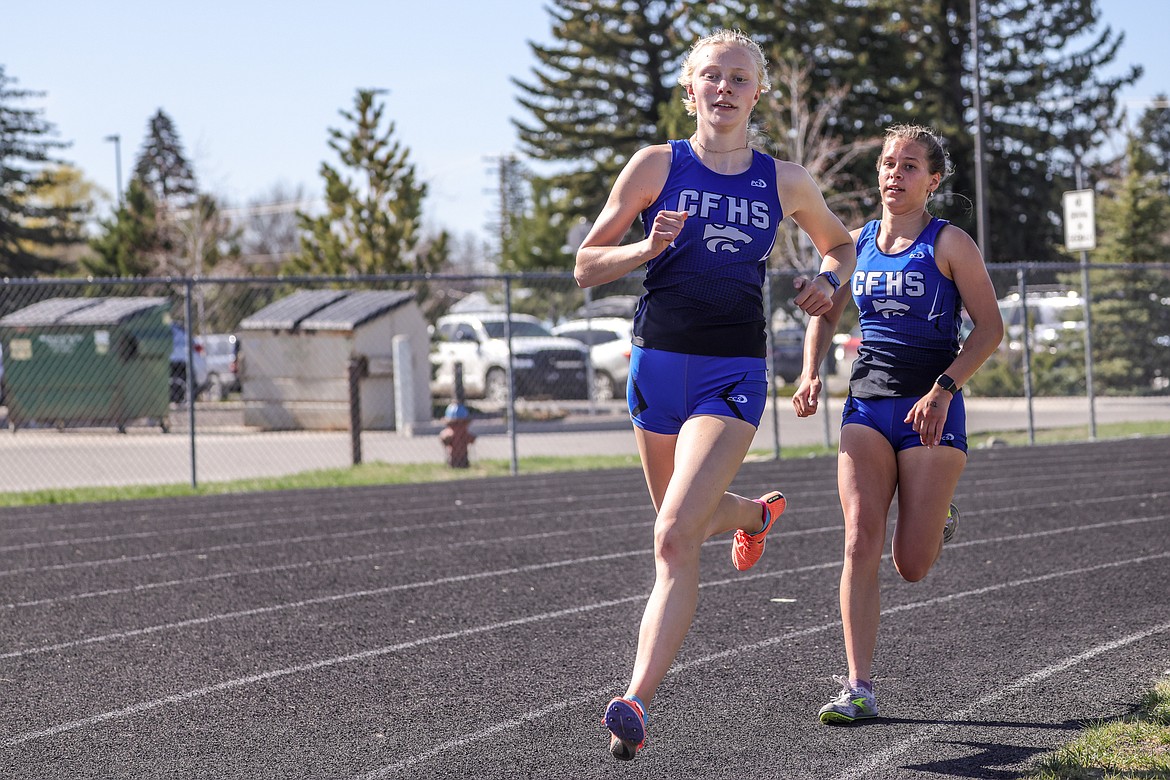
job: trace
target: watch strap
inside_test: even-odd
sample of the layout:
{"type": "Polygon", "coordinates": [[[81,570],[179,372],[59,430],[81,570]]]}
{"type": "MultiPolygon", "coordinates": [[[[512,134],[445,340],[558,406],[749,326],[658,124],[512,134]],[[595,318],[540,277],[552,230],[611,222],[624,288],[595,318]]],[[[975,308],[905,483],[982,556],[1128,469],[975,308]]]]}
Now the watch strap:
{"type": "Polygon", "coordinates": [[[824,277],[830,284],[834,291],[834,292],[838,290],[841,284],[839,277],[833,271],[827,270],[821,272],[816,276],[820,277],[824,277]]]}

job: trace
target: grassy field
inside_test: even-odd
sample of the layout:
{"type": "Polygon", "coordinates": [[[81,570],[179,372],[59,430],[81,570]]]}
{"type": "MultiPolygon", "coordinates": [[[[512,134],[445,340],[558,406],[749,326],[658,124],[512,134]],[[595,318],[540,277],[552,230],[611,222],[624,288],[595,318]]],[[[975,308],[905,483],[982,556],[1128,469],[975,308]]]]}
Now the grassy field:
{"type": "Polygon", "coordinates": [[[1157,683],[1132,713],[1122,718],[1089,724],[1079,736],[1063,748],[1038,760],[1035,771],[1025,776],[1024,780],[1170,780],[1170,678],[1157,683]]]}

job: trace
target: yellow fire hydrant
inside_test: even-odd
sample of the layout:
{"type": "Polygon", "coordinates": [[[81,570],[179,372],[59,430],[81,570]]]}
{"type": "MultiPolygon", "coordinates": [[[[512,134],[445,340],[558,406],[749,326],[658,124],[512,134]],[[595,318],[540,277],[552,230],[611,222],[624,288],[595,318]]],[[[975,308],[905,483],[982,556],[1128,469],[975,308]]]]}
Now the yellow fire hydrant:
{"type": "Polygon", "coordinates": [[[453,468],[469,468],[469,445],[475,442],[476,436],[469,430],[471,419],[469,410],[463,405],[459,403],[451,403],[445,409],[443,421],[445,425],[438,436],[447,453],[447,464],[453,468]]]}

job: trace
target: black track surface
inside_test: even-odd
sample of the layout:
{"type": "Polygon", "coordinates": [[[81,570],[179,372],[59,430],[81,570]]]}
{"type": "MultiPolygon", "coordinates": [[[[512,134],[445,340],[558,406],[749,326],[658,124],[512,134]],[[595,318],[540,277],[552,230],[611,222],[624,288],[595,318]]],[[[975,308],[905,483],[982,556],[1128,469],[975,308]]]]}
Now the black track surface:
{"type": "Polygon", "coordinates": [[[791,501],[760,565],[744,574],[730,567],[728,538],[713,539],[704,550],[700,604],[691,633],[651,709],[648,745],[633,763],[614,762],[600,718],[607,699],[624,691],[642,609],[652,581],[652,512],[640,472],[629,470],[415,485],[0,511],[0,778],[671,778],[1011,778],[1036,756],[1072,739],[1083,720],[1121,716],[1170,665],[1170,439],[1148,439],[974,451],[958,490],[964,524],[926,581],[907,584],[883,563],[883,621],[875,671],[882,718],[854,728],[821,726],[815,712],[837,691],[831,675],[845,672],[836,593],[843,539],[831,459],[745,464],[733,489],[751,496],[779,486],[791,501]]]}

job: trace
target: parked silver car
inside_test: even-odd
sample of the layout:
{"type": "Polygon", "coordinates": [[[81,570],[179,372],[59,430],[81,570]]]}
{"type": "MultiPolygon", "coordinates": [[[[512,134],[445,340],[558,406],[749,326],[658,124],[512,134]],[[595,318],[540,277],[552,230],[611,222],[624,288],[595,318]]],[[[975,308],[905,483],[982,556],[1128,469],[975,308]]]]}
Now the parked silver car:
{"type": "Polygon", "coordinates": [[[570,320],[556,326],[551,330],[554,335],[571,338],[581,342],[590,348],[590,359],[592,363],[592,399],[598,401],[606,401],[624,397],[628,377],[631,352],[632,324],[628,319],[612,317],[598,317],[596,318],[570,320]]]}
{"type": "MultiPolygon", "coordinates": [[[[185,404],[188,390],[187,371],[187,333],[183,327],[177,323],[172,322],[172,351],[170,357],[170,382],[169,399],[171,403],[185,404]]],[[[191,363],[194,372],[193,381],[193,394],[196,398],[207,387],[208,371],[202,347],[196,338],[192,340],[191,363]]]]}
{"type": "Polygon", "coordinates": [[[232,393],[240,390],[238,366],[239,342],[235,334],[206,334],[195,338],[196,345],[201,348],[207,367],[206,393],[213,400],[224,400],[232,393]]]}

